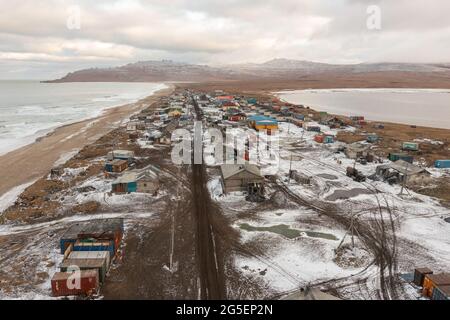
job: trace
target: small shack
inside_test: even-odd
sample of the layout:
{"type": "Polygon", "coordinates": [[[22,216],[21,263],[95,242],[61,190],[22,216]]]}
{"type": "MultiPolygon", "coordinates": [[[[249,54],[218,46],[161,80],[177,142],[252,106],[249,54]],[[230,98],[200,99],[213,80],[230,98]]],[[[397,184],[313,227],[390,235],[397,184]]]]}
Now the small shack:
{"type": "Polygon", "coordinates": [[[115,150],[108,153],[107,158],[109,161],[116,160],[116,159],[123,160],[132,161],[135,156],[134,152],[133,151],[125,150],[115,150]]]}
{"type": "Polygon", "coordinates": [[[105,171],[109,173],[120,173],[124,171],[128,168],[128,162],[129,161],[125,160],[115,159],[117,160],[108,161],[106,162],[105,167],[105,171]]]}
{"type": "Polygon", "coordinates": [[[376,175],[381,178],[385,181],[389,181],[391,183],[403,183],[424,184],[430,182],[431,178],[431,174],[425,169],[410,163],[403,160],[399,160],[393,163],[381,165],[376,168],[376,175]]]}
{"type": "Polygon", "coordinates": [[[312,178],[296,170],[291,170],[290,175],[289,174],[290,179],[293,179],[298,183],[306,185],[310,185],[312,180],[312,178]]]}
{"type": "Polygon", "coordinates": [[[149,170],[143,169],[144,170],[128,172],[123,175],[114,181],[112,185],[112,192],[117,194],[124,193],[143,193],[156,194],[159,189],[159,179],[157,175],[149,170]]]}
{"type": "Polygon", "coordinates": [[[316,135],[314,139],[316,142],[326,144],[330,144],[334,143],[335,139],[333,135],[327,134],[318,134],[320,135],[316,135]]]}
{"type": "Polygon", "coordinates": [[[402,147],[403,150],[412,151],[418,151],[419,149],[419,145],[418,143],[410,142],[403,142],[402,147]]]}
{"type": "Polygon", "coordinates": [[[140,193],[144,193],[156,195],[159,190],[160,186],[159,178],[156,174],[148,170],[143,172],[138,176],[137,181],[137,192],[140,193]]]}
{"type": "Polygon", "coordinates": [[[402,153],[389,153],[388,159],[391,161],[395,162],[399,160],[402,160],[412,164],[414,159],[414,157],[410,155],[402,153]]]}
{"type": "Polygon", "coordinates": [[[345,148],[345,154],[348,158],[353,159],[363,158],[367,157],[370,153],[370,149],[369,146],[359,143],[356,142],[349,145],[345,148]]]}
{"type": "Polygon", "coordinates": [[[137,124],[139,123],[135,122],[131,122],[127,124],[127,130],[128,132],[132,132],[137,131],[137,124]]]}
{"type": "Polygon", "coordinates": [[[367,137],[367,142],[371,143],[375,143],[378,142],[379,138],[377,134],[369,134],[367,137]]]}
{"type": "Polygon", "coordinates": [[[136,172],[127,172],[120,177],[115,180],[112,184],[112,192],[115,193],[129,193],[136,192],[137,190],[137,176],[136,172]]]}
{"type": "Polygon", "coordinates": [[[324,138],[324,143],[327,144],[331,144],[335,142],[335,137],[332,135],[325,135],[324,138]]]}
{"type": "Polygon", "coordinates": [[[321,130],[320,126],[312,125],[307,125],[306,128],[307,131],[314,132],[321,132],[321,130]]]}
{"type": "Polygon", "coordinates": [[[222,184],[224,193],[237,192],[259,193],[262,194],[264,189],[264,176],[261,174],[259,166],[248,164],[244,165],[226,164],[221,166],[222,184]]]}

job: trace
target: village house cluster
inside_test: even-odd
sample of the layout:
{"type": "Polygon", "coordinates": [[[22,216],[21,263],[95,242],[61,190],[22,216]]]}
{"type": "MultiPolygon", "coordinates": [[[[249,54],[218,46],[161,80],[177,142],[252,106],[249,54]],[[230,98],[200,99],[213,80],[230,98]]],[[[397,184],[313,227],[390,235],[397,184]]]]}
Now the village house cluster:
{"type": "MultiPolygon", "coordinates": [[[[266,201],[270,182],[275,180],[311,189],[317,185],[317,174],[292,164],[296,161],[292,153],[285,150],[270,150],[269,155],[279,161],[283,152],[284,160],[290,162],[289,169],[270,176],[265,169],[270,163],[263,161],[251,163],[251,139],[261,133],[266,137],[278,136],[282,144],[284,139],[297,143],[305,150],[326,150],[328,154],[339,155],[335,163],[323,165],[340,167],[345,178],[352,183],[345,175],[359,184],[369,180],[380,182],[384,185],[401,185],[402,189],[415,184],[427,184],[432,180],[430,168],[425,168],[415,160],[421,149],[420,142],[406,141],[399,143],[398,148],[383,157],[376,149],[383,138],[370,129],[383,130],[384,125],[367,121],[361,116],[343,117],[315,111],[306,106],[292,104],[264,96],[232,95],[221,90],[210,92],[197,92],[179,89],[169,96],[161,98],[160,103],[133,116],[123,129],[129,142],[125,149],[112,143],[112,147],[102,157],[103,170],[101,179],[110,186],[110,197],[132,194],[144,194],[149,197],[158,195],[161,187],[160,169],[143,160],[131,146],[135,145],[150,152],[169,152],[177,142],[172,134],[178,129],[184,129],[192,135],[185,138],[192,143],[195,132],[195,123],[201,121],[203,128],[215,128],[225,137],[229,134],[247,133],[240,144],[244,149],[238,150],[236,144],[223,144],[223,152],[233,164],[226,161],[215,166],[219,176],[222,196],[237,194],[244,195],[246,201],[257,203],[266,201]],[[356,127],[366,129],[363,140],[344,144],[338,137],[340,132],[352,133],[356,127]]],[[[98,292],[105,281],[111,263],[117,258],[124,233],[122,220],[111,222],[100,221],[76,225],[69,229],[61,239],[60,245],[64,260],[51,282],[54,296],[91,295],[98,292]],[[69,286],[74,265],[81,270],[81,287],[75,288],[69,286]]],[[[444,276],[431,276],[429,272],[418,269],[415,274],[422,272],[422,280],[413,280],[416,285],[424,287],[423,292],[425,296],[435,299],[448,298],[448,282],[444,276]]],[[[434,167],[439,170],[450,167],[450,160],[437,160],[434,167]]],[[[56,167],[49,176],[56,180],[62,173],[56,167]]],[[[206,139],[202,136],[203,145],[206,139]]]]}

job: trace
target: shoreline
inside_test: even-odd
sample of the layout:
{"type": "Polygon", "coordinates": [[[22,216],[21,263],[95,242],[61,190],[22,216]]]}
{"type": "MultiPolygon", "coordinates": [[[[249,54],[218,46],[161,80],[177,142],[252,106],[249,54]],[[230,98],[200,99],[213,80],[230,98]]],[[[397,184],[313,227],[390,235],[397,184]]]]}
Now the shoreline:
{"type": "Polygon", "coordinates": [[[41,177],[47,173],[55,164],[60,159],[66,154],[70,153],[96,141],[98,139],[120,125],[122,121],[128,118],[133,114],[151,105],[161,97],[170,93],[175,89],[174,85],[167,83],[168,88],[161,89],[149,96],[139,100],[137,102],[115,107],[106,108],[101,114],[95,117],[60,126],[43,136],[38,138],[33,142],[14,150],[0,156],[0,176],[2,176],[2,182],[0,185],[0,198],[5,194],[14,188],[23,185],[41,177]]]}
{"type": "MultiPolygon", "coordinates": [[[[26,136],[20,137],[5,143],[0,149],[0,157],[21,148],[39,141],[44,138],[52,134],[55,130],[82,122],[100,117],[109,111],[109,110],[128,105],[134,104],[149,97],[148,92],[123,101],[111,101],[106,104],[95,106],[90,106],[90,111],[80,117],[69,120],[63,120],[46,125],[39,128],[34,132],[26,136]]],[[[152,94],[170,87],[170,84],[161,82],[162,83],[153,83],[159,86],[154,89],[152,94]]],[[[20,80],[19,83],[27,82],[32,84],[39,81],[24,81],[20,80]]],[[[99,98],[93,98],[92,101],[94,101],[99,98]]],[[[107,96],[108,99],[111,96],[107,96]]]]}
{"type": "MultiPolygon", "coordinates": [[[[337,88],[323,89],[310,89],[284,90],[271,92],[271,95],[286,103],[301,104],[316,112],[326,112],[330,115],[348,117],[352,115],[360,115],[365,117],[365,120],[372,122],[378,122],[393,125],[397,125],[414,126],[418,128],[433,129],[450,130],[450,127],[446,127],[442,123],[434,125],[430,123],[438,121],[426,118],[426,121],[407,119],[403,121],[399,122],[398,119],[391,119],[389,120],[381,115],[387,113],[381,113],[377,115],[371,114],[367,116],[367,110],[362,110],[359,112],[352,110],[345,110],[338,106],[340,104],[334,105],[323,103],[299,103],[295,101],[302,98],[289,99],[289,96],[303,93],[308,94],[316,94],[355,93],[393,93],[408,94],[427,93],[432,94],[436,93],[445,94],[449,94],[450,90],[446,89],[434,89],[424,88],[420,89],[414,88],[345,88],[341,89],[337,88]]],[[[421,119],[424,115],[417,115],[416,118],[421,119]]]]}

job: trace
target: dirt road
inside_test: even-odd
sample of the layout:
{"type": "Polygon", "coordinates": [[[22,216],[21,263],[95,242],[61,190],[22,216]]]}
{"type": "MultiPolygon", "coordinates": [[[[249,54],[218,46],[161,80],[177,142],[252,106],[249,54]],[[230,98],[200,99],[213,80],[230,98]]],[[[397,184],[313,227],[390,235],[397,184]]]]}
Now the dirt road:
{"type": "MultiPolygon", "coordinates": [[[[194,215],[196,219],[196,239],[197,257],[200,281],[201,298],[204,300],[223,300],[226,296],[225,283],[222,269],[220,265],[222,259],[218,260],[218,249],[216,245],[216,236],[214,232],[214,228],[211,215],[218,212],[214,209],[217,207],[211,205],[209,193],[206,188],[207,179],[206,178],[206,169],[204,164],[193,164],[192,177],[194,208],[194,215]]],[[[197,103],[193,100],[198,121],[202,121],[202,115],[197,103]]]]}

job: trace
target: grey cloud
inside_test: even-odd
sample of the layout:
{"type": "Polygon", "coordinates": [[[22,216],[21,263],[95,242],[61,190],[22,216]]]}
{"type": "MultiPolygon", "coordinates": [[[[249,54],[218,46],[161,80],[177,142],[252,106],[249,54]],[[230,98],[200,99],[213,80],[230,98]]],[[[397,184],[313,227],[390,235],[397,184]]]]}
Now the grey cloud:
{"type": "Polygon", "coordinates": [[[34,74],[58,72],[62,73],[88,65],[96,66],[115,65],[136,60],[168,58],[191,62],[212,63],[259,62],[276,57],[283,57],[335,63],[346,63],[370,61],[383,61],[434,62],[446,61],[450,55],[450,21],[447,16],[450,12],[450,2],[446,0],[433,0],[426,4],[421,0],[265,0],[224,0],[220,1],[206,0],[108,0],[20,0],[14,1],[0,0],[0,63],[3,74],[18,74],[27,68],[34,74]],[[382,29],[377,31],[368,30],[366,26],[367,7],[373,4],[379,5],[382,11],[382,29]],[[82,10],[82,30],[70,30],[66,29],[67,9],[73,5],[79,5],[82,10]]]}

